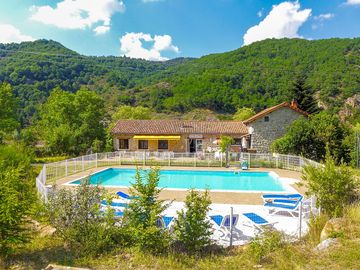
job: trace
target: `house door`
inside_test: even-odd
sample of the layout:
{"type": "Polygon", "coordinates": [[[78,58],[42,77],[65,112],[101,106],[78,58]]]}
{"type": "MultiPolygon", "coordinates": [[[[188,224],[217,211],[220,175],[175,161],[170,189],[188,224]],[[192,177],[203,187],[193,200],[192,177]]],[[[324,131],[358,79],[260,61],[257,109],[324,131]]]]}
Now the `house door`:
{"type": "Polygon", "coordinates": [[[196,139],[189,139],[189,149],[190,153],[199,152],[203,151],[202,150],[202,140],[196,139]]]}

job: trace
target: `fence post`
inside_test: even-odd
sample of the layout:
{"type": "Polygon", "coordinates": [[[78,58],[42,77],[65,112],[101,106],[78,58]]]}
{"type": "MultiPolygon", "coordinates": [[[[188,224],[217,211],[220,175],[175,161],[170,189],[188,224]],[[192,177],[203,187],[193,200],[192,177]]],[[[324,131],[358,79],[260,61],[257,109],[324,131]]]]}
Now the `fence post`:
{"type": "Polygon", "coordinates": [[[171,156],[169,151],[168,154],[168,165],[171,166],[171,156]]]}
{"type": "Polygon", "coordinates": [[[82,156],[82,171],[84,171],[84,156],[82,156]]]}
{"type": "Polygon", "coordinates": [[[46,169],[47,169],[46,164],[44,164],[43,169],[43,178],[42,176],[43,180],[43,184],[46,185],[47,178],[46,169]]]}
{"type": "Polygon", "coordinates": [[[233,207],[230,207],[230,245],[229,243],[230,247],[232,247],[233,241],[233,207]]]}
{"type": "Polygon", "coordinates": [[[146,153],[144,150],[143,155],[143,166],[146,166],[146,153]]]}
{"type": "Polygon", "coordinates": [[[301,240],[302,234],[302,217],[303,203],[304,202],[300,201],[299,216],[299,240],[301,240]]]}
{"type": "Polygon", "coordinates": [[[248,164],[249,162],[248,167],[250,170],[251,166],[251,153],[248,153],[248,164]]]}
{"type": "Polygon", "coordinates": [[[196,151],[194,154],[194,160],[193,158],[194,163],[194,167],[196,167],[196,151]]]}
{"type": "Polygon", "coordinates": [[[98,165],[98,153],[95,153],[95,166],[97,169],[98,165]]]}
{"type": "Polygon", "coordinates": [[[68,160],[65,160],[65,176],[68,176],[68,160]]]}
{"type": "Polygon", "coordinates": [[[223,156],[221,151],[220,153],[220,161],[221,163],[220,167],[224,166],[223,165],[223,156]]]}

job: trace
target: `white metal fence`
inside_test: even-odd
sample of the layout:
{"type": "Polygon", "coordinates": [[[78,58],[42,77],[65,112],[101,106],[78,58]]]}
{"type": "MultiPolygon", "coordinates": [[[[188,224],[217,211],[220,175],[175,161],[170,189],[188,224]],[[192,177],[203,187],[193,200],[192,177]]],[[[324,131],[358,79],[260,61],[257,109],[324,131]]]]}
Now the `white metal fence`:
{"type": "MultiPolygon", "coordinates": [[[[185,153],[163,152],[140,152],[118,151],[117,152],[101,153],[97,153],[47,164],[44,165],[40,173],[36,179],[36,186],[38,191],[46,201],[47,195],[53,184],[59,179],[94,168],[103,167],[127,165],[150,166],[177,166],[200,167],[221,167],[225,166],[225,155],[218,153],[185,153]]],[[[240,160],[247,160],[250,168],[278,168],[299,171],[307,164],[320,165],[320,164],[311,160],[302,157],[289,155],[273,154],[239,153],[231,152],[229,155],[229,166],[240,166],[240,160]]]]}

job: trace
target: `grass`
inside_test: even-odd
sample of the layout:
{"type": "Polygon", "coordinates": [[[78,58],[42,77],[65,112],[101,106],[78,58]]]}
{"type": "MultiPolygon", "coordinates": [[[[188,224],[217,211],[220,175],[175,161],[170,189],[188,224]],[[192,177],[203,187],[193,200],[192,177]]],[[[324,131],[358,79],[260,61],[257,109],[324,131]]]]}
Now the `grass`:
{"type": "Polygon", "coordinates": [[[300,242],[294,243],[278,244],[279,238],[271,234],[262,242],[267,244],[259,257],[256,252],[260,249],[258,245],[256,251],[249,245],[227,249],[218,254],[205,256],[190,256],[185,254],[173,253],[156,256],[140,252],[136,250],[127,248],[118,249],[98,257],[74,257],[70,251],[65,248],[62,241],[56,237],[43,237],[37,236],[10,258],[13,269],[41,269],[50,263],[70,266],[87,267],[94,269],[186,269],[282,269],[330,269],[334,270],[341,269],[360,269],[359,253],[360,247],[360,205],[355,205],[348,208],[345,213],[345,225],[343,229],[344,233],[338,240],[338,244],[324,251],[315,251],[314,248],[317,244],[321,230],[326,221],[325,216],[312,221],[309,235],[300,242]]]}

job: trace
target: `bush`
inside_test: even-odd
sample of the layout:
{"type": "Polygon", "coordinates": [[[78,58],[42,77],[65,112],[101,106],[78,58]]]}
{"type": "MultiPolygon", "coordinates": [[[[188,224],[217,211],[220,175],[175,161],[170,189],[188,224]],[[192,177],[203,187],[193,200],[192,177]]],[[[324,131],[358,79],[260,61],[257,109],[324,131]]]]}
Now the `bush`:
{"type": "Polygon", "coordinates": [[[314,246],[320,243],[320,239],[321,233],[325,225],[329,219],[327,215],[322,214],[318,216],[311,216],[309,223],[309,228],[308,232],[306,236],[307,241],[312,245],[314,245],[314,246]]]}
{"type": "Polygon", "coordinates": [[[100,203],[104,190],[96,186],[91,186],[88,179],[84,179],[78,187],[74,190],[70,190],[64,189],[56,190],[50,195],[48,205],[48,211],[50,223],[56,228],[56,232],[65,242],[76,255],[95,255],[111,249],[121,242],[121,228],[115,226],[115,220],[113,211],[109,208],[108,211],[100,212],[100,203]]]}
{"type": "Polygon", "coordinates": [[[27,241],[29,237],[28,231],[26,230],[25,225],[30,221],[26,217],[30,214],[36,198],[32,182],[34,176],[31,167],[31,154],[27,150],[17,146],[0,146],[0,257],[6,257],[13,252],[18,245],[27,241]]]}
{"type": "Polygon", "coordinates": [[[178,212],[178,217],[175,221],[174,232],[176,239],[181,243],[185,250],[192,253],[200,251],[211,244],[211,238],[210,240],[211,232],[211,225],[207,218],[207,212],[209,211],[211,202],[208,191],[202,194],[191,189],[186,198],[185,205],[185,209],[178,212]]]}
{"type": "Polygon", "coordinates": [[[261,234],[257,236],[250,242],[249,249],[250,256],[258,263],[262,262],[263,261],[273,252],[282,248],[287,245],[286,244],[285,238],[284,236],[281,232],[268,229],[270,230],[266,230],[261,234]]]}
{"type": "Polygon", "coordinates": [[[321,207],[322,211],[330,217],[335,217],[342,216],[344,207],[350,204],[355,197],[358,184],[351,170],[342,164],[340,167],[336,167],[335,162],[327,150],[326,159],[324,166],[318,167],[310,165],[305,167],[302,178],[306,183],[308,190],[308,194],[317,196],[317,204],[321,207]]]}
{"type": "Polygon", "coordinates": [[[130,189],[130,194],[135,197],[129,204],[129,206],[125,211],[123,222],[128,234],[132,237],[133,245],[137,246],[139,249],[149,251],[155,253],[160,253],[166,250],[169,244],[169,237],[168,233],[165,229],[158,226],[158,221],[161,217],[162,212],[169,206],[157,198],[162,189],[158,189],[158,184],[160,179],[159,174],[159,168],[152,168],[149,172],[138,170],[136,171],[135,180],[130,189]]]}

